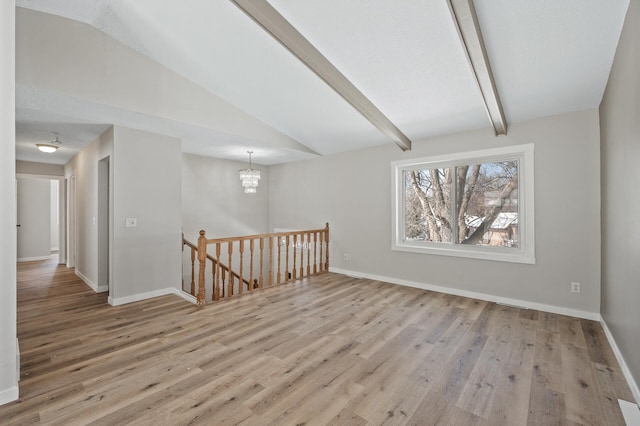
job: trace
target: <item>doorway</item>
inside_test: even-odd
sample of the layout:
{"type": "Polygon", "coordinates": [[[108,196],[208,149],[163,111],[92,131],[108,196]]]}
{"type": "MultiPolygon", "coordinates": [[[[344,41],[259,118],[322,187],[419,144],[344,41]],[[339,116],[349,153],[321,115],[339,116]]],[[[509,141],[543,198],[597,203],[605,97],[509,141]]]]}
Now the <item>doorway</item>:
{"type": "Polygon", "coordinates": [[[62,178],[36,175],[18,174],[16,178],[16,189],[17,261],[28,261],[49,259],[54,255],[59,256],[59,262],[64,262],[65,258],[64,252],[65,248],[64,234],[65,222],[60,219],[64,217],[64,191],[60,191],[62,178]]]}
{"type": "Polygon", "coordinates": [[[109,268],[110,268],[109,255],[110,248],[109,241],[110,222],[109,183],[109,166],[110,158],[106,157],[98,162],[98,210],[97,214],[98,236],[98,292],[110,291],[109,285],[110,281],[110,277],[109,268]]]}
{"type": "Polygon", "coordinates": [[[69,178],[65,180],[67,189],[66,193],[67,195],[67,249],[66,266],[73,269],[76,265],[76,258],[77,242],[76,237],[77,233],[76,218],[76,186],[75,171],[69,178]]]}

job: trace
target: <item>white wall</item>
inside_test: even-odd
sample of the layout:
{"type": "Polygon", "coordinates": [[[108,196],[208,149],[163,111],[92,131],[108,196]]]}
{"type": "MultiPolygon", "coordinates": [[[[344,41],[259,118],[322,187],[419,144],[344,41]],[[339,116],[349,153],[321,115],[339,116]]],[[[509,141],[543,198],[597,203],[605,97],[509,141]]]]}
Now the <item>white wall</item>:
{"type": "Polygon", "coordinates": [[[260,183],[256,194],[245,194],[238,176],[238,170],[247,167],[247,163],[237,162],[187,154],[182,154],[182,221],[185,238],[195,243],[200,229],[205,229],[208,238],[213,238],[264,233],[269,232],[268,221],[268,200],[269,186],[268,171],[266,167],[254,166],[262,170],[260,183]]]}
{"type": "MultiPolygon", "coordinates": [[[[65,165],[65,176],[70,180],[74,175],[76,184],[75,193],[75,231],[71,222],[68,232],[69,238],[73,239],[74,231],[76,244],[75,249],[76,256],[75,261],[76,274],[82,277],[94,290],[98,290],[98,229],[97,225],[98,213],[98,161],[107,156],[111,155],[113,150],[113,129],[111,128],[83,149],[65,165]]],[[[74,202],[74,194],[69,194],[70,201],[74,202]]]]}
{"type": "MultiPolygon", "coordinates": [[[[16,63],[18,84],[72,97],[76,103],[79,99],[199,126],[205,129],[218,131],[228,135],[237,135],[255,140],[262,144],[273,145],[305,152],[311,151],[296,141],[170,70],[93,27],[77,21],[24,8],[17,8],[16,63]]],[[[236,149],[232,138],[228,138],[228,149],[236,149]]]]}
{"type": "Polygon", "coordinates": [[[49,258],[51,253],[51,181],[43,178],[26,178],[18,177],[17,182],[17,216],[20,227],[18,231],[17,256],[19,261],[37,260],[49,258]]]}
{"type": "Polygon", "coordinates": [[[15,144],[15,7],[15,1],[2,1],[0,5],[0,72],[0,216],[5,219],[0,224],[0,241],[2,241],[2,252],[0,258],[0,405],[18,398],[18,367],[16,337],[16,261],[16,241],[15,144]]]}
{"type": "Polygon", "coordinates": [[[113,233],[111,278],[112,282],[110,297],[114,304],[124,303],[140,296],[172,288],[180,289],[181,277],[181,143],[179,139],[157,134],[115,126],[114,131],[114,151],[110,162],[113,185],[113,233]],[[124,227],[126,218],[137,218],[137,228],[124,227]]]}
{"type": "Polygon", "coordinates": [[[269,227],[296,228],[319,228],[326,222],[330,222],[331,267],[412,282],[417,285],[426,284],[444,286],[451,289],[525,301],[563,309],[580,316],[596,317],[599,310],[600,293],[599,140],[598,111],[590,110],[511,125],[508,136],[496,138],[487,129],[414,142],[413,150],[404,153],[392,145],[326,157],[320,159],[273,166],[269,170],[269,227]],[[535,143],[535,175],[536,265],[528,265],[391,251],[391,210],[390,161],[524,143],[535,143]],[[578,294],[569,293],[571,280],[582,283],[582,292],[578,294]],[[342,260],[345,253],[351,254],[352,260],[348,262],[342,260]]]}
{"type": "Polygon", "coordinates": [[[631,1],[629,7],[607,87],[600,108],[601,127],[602,191],[602,315],[618,346],[635,381],[635,397],[640,402],[640,393],[637,386],[640,380],[640,235],[637,224],[640,216],[640,199],[638,195],[640,179],[640,75],[640,1],[631,1]]]}

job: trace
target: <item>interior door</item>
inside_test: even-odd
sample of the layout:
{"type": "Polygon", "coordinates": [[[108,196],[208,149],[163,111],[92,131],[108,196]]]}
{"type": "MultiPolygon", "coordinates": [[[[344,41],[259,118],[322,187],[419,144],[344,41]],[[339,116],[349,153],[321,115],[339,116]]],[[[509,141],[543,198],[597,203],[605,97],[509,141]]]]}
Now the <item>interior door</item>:
{"type": "Polygon", "coordinates": [[[49,179],[27,178],[19,177],[17,181],[17,255],[18,261],[40,260],[50,258],[51,252],[51,220],[50,215],[51,207],[50,203],[51,185],[49,179]]]}

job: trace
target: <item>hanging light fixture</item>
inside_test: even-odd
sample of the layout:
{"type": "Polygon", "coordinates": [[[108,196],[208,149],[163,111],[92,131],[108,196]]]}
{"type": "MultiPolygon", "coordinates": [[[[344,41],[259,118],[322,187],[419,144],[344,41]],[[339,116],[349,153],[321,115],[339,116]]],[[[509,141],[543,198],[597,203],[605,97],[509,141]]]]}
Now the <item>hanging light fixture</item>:
{"type": "Polygon", "coordinates": [[[60,149],[61,142],[59,139],[58,135],[60,135],[56,132],[52,132],[55,136],[55,140],[54,140],[49,143],[40,143],[36,144],[37,148],[42,152],[47,153],[54,153],[59,147],[60,149]]]}
{"type": "Polygon", "coordinates": [[[260,178],[261,171],[256,169],[252,169],[251,156],[254,151],[246,151],[249,155],[249,168],[239,170],[239,176],[245,193],[256,193],[260,178]]]}

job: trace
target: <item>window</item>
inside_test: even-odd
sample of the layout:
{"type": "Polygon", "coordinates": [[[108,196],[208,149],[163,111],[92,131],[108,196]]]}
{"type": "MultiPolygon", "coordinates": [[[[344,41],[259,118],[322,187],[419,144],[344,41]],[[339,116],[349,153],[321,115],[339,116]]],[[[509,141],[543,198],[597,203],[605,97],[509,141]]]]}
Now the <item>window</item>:
{"type": "Polygon", "coordinates": [[[533,170],[533,144],[515,146],[443,156],[392,162],[393,236],[392,249],[396,250],[524,263],[535,263],[534,245],[533,170]]]}

